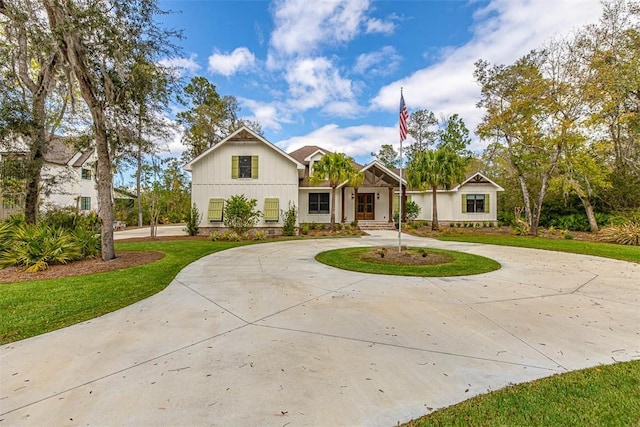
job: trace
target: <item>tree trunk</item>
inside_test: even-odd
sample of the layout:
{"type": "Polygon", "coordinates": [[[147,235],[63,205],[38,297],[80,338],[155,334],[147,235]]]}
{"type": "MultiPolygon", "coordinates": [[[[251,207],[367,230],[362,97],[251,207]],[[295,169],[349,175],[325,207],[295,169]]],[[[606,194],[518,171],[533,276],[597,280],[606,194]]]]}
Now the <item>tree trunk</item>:
{"type": "Polygon", "coordinates": [[[96,141],[98,194],[99,204],[99,215],[101,222],[101,253],[103,262],[115,258],[115,252],[113,236],[113,186],[110,157],[106,126],[105,107],[99,99],[97,85],[92,78],[87,51],[76,33],[72,32],[71,18],[62,3],[52,0],[43,0],[52,32],[56,38],[56,43],[65,61],[69,66],[79,85],[81,94],[89,109],[92,117],[96,141]]]}
{"type": "Polygon", "coordinates": [[[593,233],[597,232],[599,229],[595,216],[593,208],[588,197],[580,197],[581,200],[585,209],[589,224],[590,230],[593,233]]]}
{"type": "Polygon", "coordinates": [[[111,170],[111,163],[108,145],[107,134],[104,124],[104,116],[102,110],[98,108],[94,120],[94,127],[96,134],[96,146],[98,158],[97,165],[98,194],[99,204],[99,209],[98,213],[101,221],[101,242],[102,260],[107,261],[115,258],[115,252],[113,230],[113,182],[111,170]]]}
{"type": "Polygon", "coordinates": [[[38,216],[38,201],[40,192],[41,174],[44,161],[44,150],[47,143],[47,136],[45,128],[45,94],[48,92],[43,90],[33,95],[33,110],[34,122],[38,126],[31,134],[31,144],[27,168],[26,184],[25,205],[25,221],[29,224],[36,224],[38,216]]]}
{"type": "Polygon", "coordinates": [[[532,227],[532,213],[531,206],[530,197],[525,177],[522,175],[518,175],[518,179],[520,184],[523,197],[525,215],[525,219],[530,228],[532,227]]]}
{"type": "Polygon", "coordinates": [[[141,184],[142,162],[142,150],[139,138],[139,144],[137,148],[136,159],[137,164],[136,175],[136,191],[137,209],[138,227],[143,227],[143,215],[141,201],[141,184]]]}
{"type": "Polygon", "coordinates": [[[432,230],[436,230],[435,231],[439,230],[438,216],[437,209],[437,186],[432,186],[432,193],[433,191],[432,198],[432,230]]]}

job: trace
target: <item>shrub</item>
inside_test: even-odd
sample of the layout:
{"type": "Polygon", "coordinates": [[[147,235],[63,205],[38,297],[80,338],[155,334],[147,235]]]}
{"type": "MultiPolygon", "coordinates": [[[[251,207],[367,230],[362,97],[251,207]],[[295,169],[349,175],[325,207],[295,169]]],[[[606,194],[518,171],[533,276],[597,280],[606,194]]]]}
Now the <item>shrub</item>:
{"type": "Polygon", "coordinates": [[[342,230],[343,226],[341,223],[335,223],[335,230],[338,231],[342,230]]]}
{"type": "Polygon", "coordinates": [[[516,223],[512,226],[512,233],[516,235],[522,236],[527,235],[530,233],[530,228],[526,221],[520,219],[516,219],[516,223]]]}
{"type": "Polygon", "coordinates": [[[569,232],[565,232],[567,233],[564,233],[564,239],[569,240],[573,240],[574,238],[574,237],[573,233],[569,232]]]}
{"type": "Polygon", "coordinates": [[[296,229],[295,227],[297,219],[297,209],[294,203],[290,201],[289,206],[287,211],[281,211],[281,216],[283,223],[283,234],[286,236],[294,236],[296,229]]]}
{"type": "Polygon", "coordinates": [[[406,216],[407,220],[412,221],[416,219],[419,215],[421,211],[421,209],[419,205],[415,202],[411,200],[412,201],[407,201],[405,205],[406,209],[406,216]]]}
{"type": "Polygon", "coordinates": [[[307,223],[303,223],[300,228],[300,230],[301,234],[306,235],[308,234],[310,229],[310,225],[307,223]]]}
{"type": "Polygon", "coordinates": [[[67,208],[50,209],[42,213],[40,217],[39,224],[46,225],[56,228],[61,228],[72,231],[78,228],[83,228],[90,231],[99,232],[100,226],[100,220],[96,213],[92,212],[87,214],[79,213],[72,207],[65,207],[67,208]]]}
{"type": "Polygon", "coordinates": [[[80,250],[82,259],[89,258],[95,258],[100,254],[101,248],[101,236],[94,231],[83,228],[76,228],[72,233],[74,239],[80,250]]]}
{"type": "Polygon", "coordinates": [[[82,246],[75,241],[71,232],[60,227],[54,227],[47,224],[31,225],[24,223],[12,225],[12,230],[7,230],[4,226],[2,231],[4,243],[3,249],[0,253],[0,267],[13,266],[26,267],[26,272],[33,272],[46,269],[50,263],[65,263],[82,258],[82,246]]]}
{"type": "Polygon", "coordinates": [[[194,236],[198,235],[199,225],[202,218],[202,214],[199,211],[195,203],[194,203],[189,211],[188,211],[185,219],[186,223],[186,230],[189,236],[194,236]]]}
{"type": "Polygon", "coordinates": [[[262,215],[260,211],[256,209],[257,203],[257,199],[248,199],[243,195],[234,195],[225,201],[224,207],[223,220],[224,225],[231,229],[239,235],[246,233],[251,228],[255,226],[262,215]]]}
{"type": "Polygon", "coordinates": [[[621,225],[614,225],[601,230],[600,235],[601,240],[626,245],[640,246],[640,222],[628,222],[621,225]]]}
{"type": "Polygon", "coordinates": [[[261,230],[257,230],[259,231],[255,231],[251,236],[252,240],[265,240],[266,238],[266,232],[261,230]]]}

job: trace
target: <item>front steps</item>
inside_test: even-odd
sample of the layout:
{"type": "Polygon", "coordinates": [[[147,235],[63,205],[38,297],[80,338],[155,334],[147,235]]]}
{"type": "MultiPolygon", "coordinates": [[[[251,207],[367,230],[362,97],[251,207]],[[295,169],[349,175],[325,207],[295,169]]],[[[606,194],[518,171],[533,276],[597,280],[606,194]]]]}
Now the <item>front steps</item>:
{"type": "Polygon", "coordinates": [[[392,231],[397,230],[393,222],[379,221],[358,221],[358,228],[363,231],[389,230],[392,231]]]}

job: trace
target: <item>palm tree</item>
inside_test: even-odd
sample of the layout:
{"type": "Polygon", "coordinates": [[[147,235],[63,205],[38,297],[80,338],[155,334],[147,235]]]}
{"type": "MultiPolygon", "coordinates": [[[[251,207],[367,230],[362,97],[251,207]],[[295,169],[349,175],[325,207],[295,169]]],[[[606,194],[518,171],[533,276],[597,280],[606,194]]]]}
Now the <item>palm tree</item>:
{"type": "Polygon", "coordinates": [[[332,231],[335,227],[335,191],[338,185],[346,181],[350,181],[357,172],[358,172],[353,164],[353,160],[349,157],[342,153],[327,153],[318,161],[313,164],[314,173],[310,180],[313,184],[318,184],[328,179],[331,190],[331,205],[330,210],[331,214],[330,219],[332,231]]]}
{"type": "Polygon", "coordinates": [[[449,189],[454,183],[464,181],[464,176],[465,164],[464,160],[460,155],[449,149],[445,148],[423,152],[418,152],[407,167],[407,179],[410,186],[422,190],[426,190],[430,188],[432,191],[432,230],[439,230],[437,210],[437,190],[439,186],[449,189]]]}

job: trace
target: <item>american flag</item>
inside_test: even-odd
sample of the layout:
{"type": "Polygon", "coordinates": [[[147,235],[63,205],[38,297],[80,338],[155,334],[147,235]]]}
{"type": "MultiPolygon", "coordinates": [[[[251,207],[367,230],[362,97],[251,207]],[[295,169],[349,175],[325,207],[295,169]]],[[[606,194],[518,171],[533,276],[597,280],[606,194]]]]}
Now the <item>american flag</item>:
{"type": "Polygon", "coordinates": [[[407,136],[407,121],[409,116],[407,110],[403,95],[401,91],[400,107],[399,112],[400,141],[404,141],[407,136]]]}

